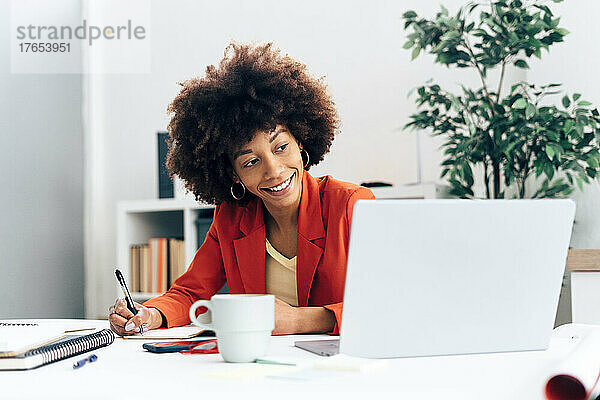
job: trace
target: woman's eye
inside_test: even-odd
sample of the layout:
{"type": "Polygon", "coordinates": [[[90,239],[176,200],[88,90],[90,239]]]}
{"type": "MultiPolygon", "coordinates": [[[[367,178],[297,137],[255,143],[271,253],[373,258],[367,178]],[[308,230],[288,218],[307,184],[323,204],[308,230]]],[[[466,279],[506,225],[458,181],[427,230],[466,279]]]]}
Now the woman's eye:
{"type": "Polygon", "coordinates": [[[257,159],[253,159],[249,161],[242,166],[245,168],[250,167],[254,165],[258,160],[257,159]]]}
{"type": "Polygon", "coordinates": [[[282,145],[277,148],[278,151],[283,151],[287,148],[288,144],[289,143],[286,143],[282,145]]]}

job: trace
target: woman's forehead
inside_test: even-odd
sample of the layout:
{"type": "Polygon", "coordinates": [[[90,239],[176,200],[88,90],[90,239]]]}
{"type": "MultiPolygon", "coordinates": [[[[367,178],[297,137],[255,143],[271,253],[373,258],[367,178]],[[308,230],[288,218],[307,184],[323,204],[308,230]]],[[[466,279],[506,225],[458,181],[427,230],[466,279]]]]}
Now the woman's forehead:
{"type": "Polygon", "coordinates": [[[294,137],[284,125],[277,124],[273,129],[259,129],[255,131],[252,135],[249,140],[239,144],[234,148],[233,153],[235,153],[245,148],[248,148],[252,146],[252,144],[262,140],[267,140],[270,142],[281,136],[294,137]]]}

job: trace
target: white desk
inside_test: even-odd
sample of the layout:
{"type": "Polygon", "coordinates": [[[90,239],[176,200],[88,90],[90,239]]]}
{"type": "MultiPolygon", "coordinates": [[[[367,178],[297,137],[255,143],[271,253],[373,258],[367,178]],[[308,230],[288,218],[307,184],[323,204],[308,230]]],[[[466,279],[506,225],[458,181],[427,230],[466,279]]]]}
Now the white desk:
{"type": "MultiPolygon", "coordinates": [[[[383,392],[394,392],[394,399],[526,399],[543,399],[543,388],[548,371],[571,350],[576,342],[572,335],[582,335],[589,326],[569,324],[555,329],[549,350],[545,351],[396,359],[390,359],[386,367],[380,371],[371,373],[345,372],[334,372],[327,378],[304,381],[295,381],[262,377],[251,380],[228,378],[206,377],[214,372],[244,368],[262,368],[257,364],[230,364],[223,362],[220,355],[151,354],[141,348],[143,341],[117,338],[114,344],[96,351],[98,361],[77,370],[72,369],[73,358],[29,371],[0,371],[0,399],[116,399],[141,400],[154,399],[195,398],[202,399],[206,397],[247,399],[290,398],[312,399],[319,398],[336,399],[343,395],[376,398],[389,398],[383,392]]],[[[322,337],[318,335],[273,337],[269,354],[314,359],[318,356],[293,347],[293,341],[322,337]]],[[[73,320],[55,320],[71,328],[95,326],[108,327],[107,321],[73,320]]]]}

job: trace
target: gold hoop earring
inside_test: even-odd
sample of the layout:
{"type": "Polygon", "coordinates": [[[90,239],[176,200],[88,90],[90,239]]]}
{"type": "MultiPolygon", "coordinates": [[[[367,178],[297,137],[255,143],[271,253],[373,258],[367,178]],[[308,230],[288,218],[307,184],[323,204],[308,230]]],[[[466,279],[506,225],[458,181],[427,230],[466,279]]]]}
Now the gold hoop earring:
{"type": "Polygon", "coordinates": [[[303,161],[304,164],[303,165],[305,169],[308,165],[310,160],[309,153],[304,149],[302,149],[301,152],[301,157],[303,161]],[[306,162],[304,162],[303,152],[304,153],[306,154],[306,162]]]}
{"type": "Polygon", "coordinates": [[[238,201],[242,199],[245,195],[246,191],[246,186],[245,188],[244,184],[240,181],[233,183],[230,189],[231,194],[234,199],[238,201]],[[241,196],[239,196],[239,197],[234,194],[234,186],[236,183],[240,184],[242,188],[243,191],[241,196]]]}

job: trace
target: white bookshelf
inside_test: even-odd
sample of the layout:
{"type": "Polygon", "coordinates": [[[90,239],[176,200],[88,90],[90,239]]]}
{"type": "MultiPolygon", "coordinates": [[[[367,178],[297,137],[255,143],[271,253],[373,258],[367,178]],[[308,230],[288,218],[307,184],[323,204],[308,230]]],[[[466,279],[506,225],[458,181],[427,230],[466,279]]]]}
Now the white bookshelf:
{"type": "MultiPolygon", "coordinates": [[[[185,199],[152,199],[154,200],[127,201],[119,202],[117,208],[117,263],[131,289],[130,268],[130,245],[146,243],[150,237],[182,237],[185,242],[185,255],[186,265],[190,264],[199,245],[197,241],[197,230],[195,222],[200,210],[213,209],[214,206],[185,199]]],[[[156,297],[160,293],[148,293],[139,292],[131,294],[134,300],[140,302],[156,297]]],[[[123,297],[120,287],[116,284],[115,288],[118,297],[123,297]]]]}
{"type": "MultiPolygon", "coordinates": [[[[199,245],[197,241],[197,230],[195,222],[200,210],[215,208],[211,205],[202,204],[190,199],[151,199],[153,200],[130,201],[119,202],[117,213],[117,263],[130,287],[131,287],[130,272],[130,245],[145,243],[152,237],[183,237],[185,241],[185,253],[186,265],[190,264],[199,245]]],[[[446,197],[447,187],[433,183],[398,185],[393,187],[371,188],[377,199],[415,199],[438,198],[446,197]]],[[[134,300],[140,302],[156,297],[160,293],[148,293],[139,292],[131,294],[134,300]]],[[[122,296],[121,289],[116,284],[115,288],[118,298],[122,296]]]]}
{"type": "Polygon", "coordinates": [[[426,182],[421,183],[397,185],[392,187],[382,187],[370,188],[377,199],[426,199],[445,198],[449,197],[448,193],[450,189],[449,186],[433,182],[426,182]]]}

